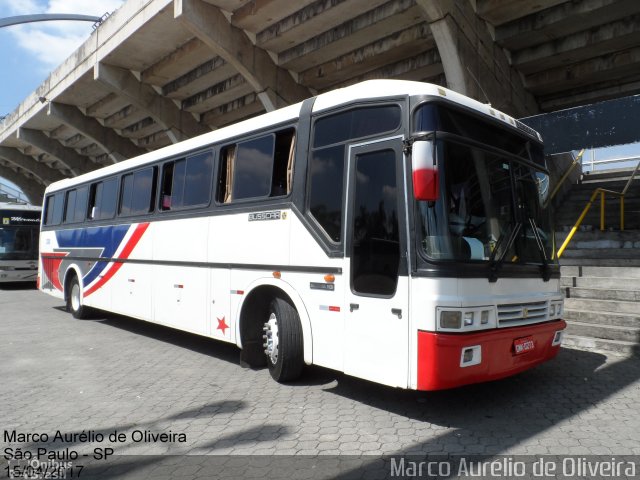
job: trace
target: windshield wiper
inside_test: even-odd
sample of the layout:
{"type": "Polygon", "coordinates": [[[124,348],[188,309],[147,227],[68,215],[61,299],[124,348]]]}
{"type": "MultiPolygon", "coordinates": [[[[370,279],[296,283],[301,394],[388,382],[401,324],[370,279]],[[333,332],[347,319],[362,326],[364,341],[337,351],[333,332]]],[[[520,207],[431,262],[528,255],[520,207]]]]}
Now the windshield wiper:
{"type": "Polygon", "coordinates": [[[548,261],[546,255],[543,242],[534,219],[532,217],[528,217],[539,251],[541,255],[541,259],[543,264],[542,269],[542,277],[545,282],[549,281],[551,275],[548,261]]]}
{"type": "Polygon", "coordinates": [[[510,235],[506,237],[506,232],[500,235],[500,236],[489,259],[489,275],[488,280],[493,283],[497,281],[498,276],[498,271],[503,262],[506,255],[516,239],[522,227],[522,222],[517,222],[510,231],[510,235]],[[505,238],[508,238],[505,247],[500,255],[496,258],[501,245],[505,238]]]}

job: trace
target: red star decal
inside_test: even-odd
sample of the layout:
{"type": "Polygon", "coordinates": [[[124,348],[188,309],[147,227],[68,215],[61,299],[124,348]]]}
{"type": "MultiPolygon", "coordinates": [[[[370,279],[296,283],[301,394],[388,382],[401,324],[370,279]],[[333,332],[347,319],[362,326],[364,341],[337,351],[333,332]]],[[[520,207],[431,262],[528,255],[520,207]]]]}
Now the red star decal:
{"type": "Polygon", "coordinates": [[[224,335],[226,331],[229,327],[226,323],[225,321],[225,317],[224,316],[221,318],[217,318],[218,323],[217,330],[222,330],[223,334],[224,335]]]}

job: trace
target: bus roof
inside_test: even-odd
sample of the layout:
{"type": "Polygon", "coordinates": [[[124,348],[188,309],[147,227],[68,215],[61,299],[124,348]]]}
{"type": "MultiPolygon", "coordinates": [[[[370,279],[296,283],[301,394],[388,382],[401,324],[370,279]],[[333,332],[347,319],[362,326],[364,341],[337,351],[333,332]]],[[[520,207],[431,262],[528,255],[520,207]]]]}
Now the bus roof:
{"type": "MultiPolygon", "coordinates": [[[[148,153],[71,178],[64,179],[51,184],[46,188],[46,192],[60,190],[82,182],[89,181],[132,168],[191,151],[238,136],[244,133],[262,129],[296,119],[300,113],[302,102],[251,118],[148,153]]],[[[446,98],[450,101],[470,108],[513,127],[517,127],[520,122],[507,115],[492,108],[490,104],[485,104],[440,86],[422,82],[399,80],[369,80],[320,94],[316,98],[313,108],[314,113],[328,110],[347,103],[393,97],[421,95],[446,98]]],[[[530,135],[534,133],[540,138],[533,130],[520,126],[528,131],[530,135]]]]}

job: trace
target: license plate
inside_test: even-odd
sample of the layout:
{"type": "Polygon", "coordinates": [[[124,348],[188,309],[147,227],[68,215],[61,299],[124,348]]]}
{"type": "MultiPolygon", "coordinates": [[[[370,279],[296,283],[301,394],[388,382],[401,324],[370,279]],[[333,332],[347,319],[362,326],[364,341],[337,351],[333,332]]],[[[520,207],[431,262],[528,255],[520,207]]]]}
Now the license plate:
{"type": "Polygon", "coordinates": [[[518,339],[513,341],[514,353],[517,355],[525,353],[534,350],[535,346],[534,341],[532,337],[526,337],[518,339]]]}

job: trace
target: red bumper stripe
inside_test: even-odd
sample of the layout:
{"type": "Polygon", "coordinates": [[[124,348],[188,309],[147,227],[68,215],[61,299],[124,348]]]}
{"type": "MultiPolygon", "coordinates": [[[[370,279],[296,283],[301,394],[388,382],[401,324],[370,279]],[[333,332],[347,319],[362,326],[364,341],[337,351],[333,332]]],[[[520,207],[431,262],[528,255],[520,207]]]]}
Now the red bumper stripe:
{"type": "Polygon", "coordinates": [[[565,329],[566,324],[562,319],[546,323],[501,329],[494,329],[478,333],[458,334],[448,334],[418,331],[417,388],[421,390],[436,390],[499,379],[521,372],[553,358],[557,355],[560,346],[551,346],[556,331],[565,329]],[[480,345],[482,360],[478,365],[460,367],[462,348],[480,345]],[[513,348],[514,340],[530,336],[536,346],[532,350],[516,355],[513,348]]]}

